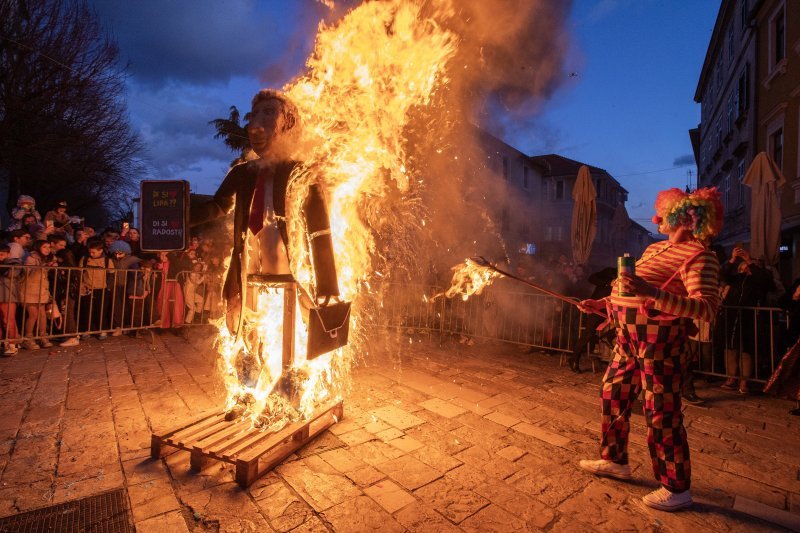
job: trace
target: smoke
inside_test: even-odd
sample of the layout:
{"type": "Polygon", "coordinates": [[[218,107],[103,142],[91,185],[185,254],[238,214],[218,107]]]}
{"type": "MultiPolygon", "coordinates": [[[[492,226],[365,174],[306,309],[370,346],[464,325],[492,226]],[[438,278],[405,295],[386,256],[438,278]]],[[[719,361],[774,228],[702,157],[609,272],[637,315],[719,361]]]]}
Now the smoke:
{"type": "MultiPolygon", "coordinates": [[[[428,8],[437,22],[458,36],[458,54],[448,63],[448,83],[439,88],[431,105],[419,110],[408,135],[412,165],[419,175],[426,230],[417,237],[416,264],[429,270],[414,275],[425,274],[430,282],[449,283],[449,268],[474,255],[483,255],[499,262],[508,262],[520,243],[504,241],[502,235],[526,226],[532,228],[536,223],[531,205],[509,185],[504,176],[502,150],[498,141],[486,132],[503,130],[508,122],[531,122],[540,108],[566,78],[562,65],[570,44],[565,26],[571,2],[544,0],[458,0],[452,9],[442,9],[445,0],[428,2],[428,8]]],[[[521,166],[524,155],[518,154],[504,163],[516,169],[521,166]]]]}

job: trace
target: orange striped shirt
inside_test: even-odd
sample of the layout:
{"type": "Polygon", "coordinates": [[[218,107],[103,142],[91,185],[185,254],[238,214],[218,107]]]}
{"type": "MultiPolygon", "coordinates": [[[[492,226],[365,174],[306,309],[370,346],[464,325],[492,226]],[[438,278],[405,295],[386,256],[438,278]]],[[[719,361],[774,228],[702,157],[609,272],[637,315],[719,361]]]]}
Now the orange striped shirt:
{"type": "Polygon", "coordinates": [[[719,287],[719,276],[720,266],[715,254],[698,241],[691,240],[678,243],[662,241],[650,245],[636,263],[635,274],[659,289],[654,298],[630,297],[617,296],[616,281],[610,297],[613,304],[636,308],[645,299],[650,307],[665,314],[682,317],[712,321],[715,317],[720,304],[719,287]],[[672,278],[665,288],[661,287],[672,278]]]}

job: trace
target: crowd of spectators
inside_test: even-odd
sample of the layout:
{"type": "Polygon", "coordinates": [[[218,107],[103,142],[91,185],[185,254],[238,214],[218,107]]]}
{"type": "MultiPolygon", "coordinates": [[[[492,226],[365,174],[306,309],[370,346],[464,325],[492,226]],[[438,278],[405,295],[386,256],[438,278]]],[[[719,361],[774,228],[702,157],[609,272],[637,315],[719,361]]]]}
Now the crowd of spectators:
{"type": "Polygon", "coordinates": [[[124,221],[119,228],[107,227],[99,233],[85,224],[85,218],[69,215],[67,202],[58,202],[42,219],[33,197],[21,194],[11,212],[11,223],[0,239],[0,341],[3,355],[15,355],[20,347],[29,350],[52,347],[52,340],[58,340],[61,346],[74,346],[90,334],[102,340],[109,335],[135,334],[139,328],[155,326],[174,330],[187,324],[214,320],[220,316],[220,294],[224,266],[212,240],[193,236],[186,251],[151,253],[141,250],[140,232],[124,221]]]}

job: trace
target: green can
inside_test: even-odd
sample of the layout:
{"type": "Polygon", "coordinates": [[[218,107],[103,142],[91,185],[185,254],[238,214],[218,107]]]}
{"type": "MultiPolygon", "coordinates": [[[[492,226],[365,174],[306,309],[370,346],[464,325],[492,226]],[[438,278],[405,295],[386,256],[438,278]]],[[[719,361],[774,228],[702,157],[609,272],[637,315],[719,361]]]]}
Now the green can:
{"type": "MultiPolygon", "coordinates": [[[[631,274],[635,274],[635,258],[631,257],[630,253],[624,253],[623,256],[618,257],[617,262],[617,272],[619,277],[621,273],[626,272],[631,274]]],[[[634,294],[625,292],[618,288],[618,296],[629,297],[634,296],[634,294]]]]}

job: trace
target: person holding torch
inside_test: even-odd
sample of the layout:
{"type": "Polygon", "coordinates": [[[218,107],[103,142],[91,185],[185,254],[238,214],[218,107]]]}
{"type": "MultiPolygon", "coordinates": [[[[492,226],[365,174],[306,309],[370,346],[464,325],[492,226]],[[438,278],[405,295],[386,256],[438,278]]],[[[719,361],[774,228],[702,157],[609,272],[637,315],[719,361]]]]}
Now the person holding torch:
{"type": "Polygon", "coordinates": [[[720,266],[716,256],[708,247],[709,241],[721,231],[723,219],[723,209],[717,188],[705,188],[689,193],[673,188],[658,193],[653,221],[667,238],[648,247],[635,265],[635,273],[622,272],[615,282],[611,295],[601,300],[583,300],[578,307],[585,312],[605,311],[616,328],[617,339],[613,358],[603,378],[601,390],[602,430],[600,460],[580,460],[580,467],[594,474],[626,480],[631,478],[627,447],[632,402],[643,388],[648,445],[654,476],[662,487],[644,496],[643,502],[650,507],[667,512],[690,506],[692,502],[690,491],[691,469],[688,443],[681,410],[681,389],[687,363],[687,339],[695,319],[712,321],[720,304],[718,287],[720,266]]]}

